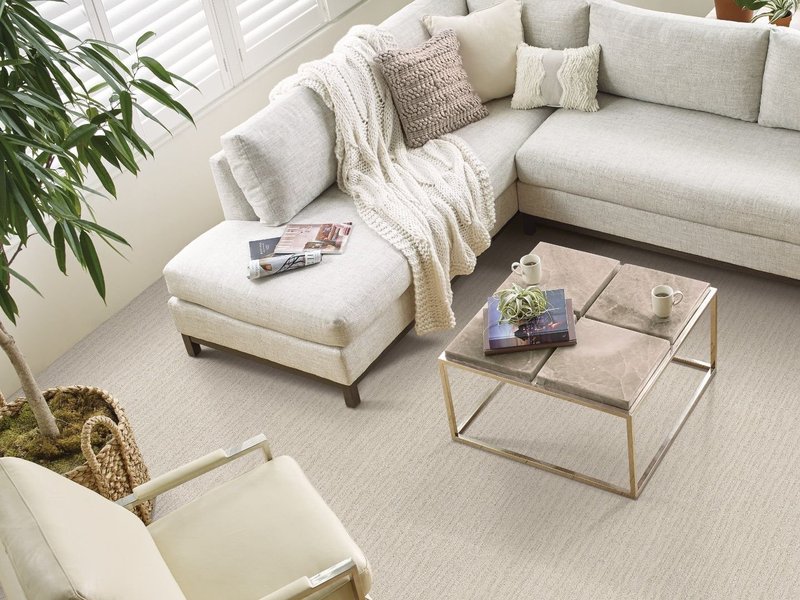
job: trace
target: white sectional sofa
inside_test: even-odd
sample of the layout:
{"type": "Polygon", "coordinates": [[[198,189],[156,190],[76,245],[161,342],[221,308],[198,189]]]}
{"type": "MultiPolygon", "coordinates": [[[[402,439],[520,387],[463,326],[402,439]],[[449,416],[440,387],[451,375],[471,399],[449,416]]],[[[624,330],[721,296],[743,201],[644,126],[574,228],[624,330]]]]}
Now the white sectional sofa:
{"type": "MultiPolygon", "coordinates": [[[[489,117],[457,131],[488,167],[496,196],[498,230],[519,211],[531,218],[563,223],[800,280],[800,69],[800,33],[647,11],[603,0],[522,0],[526,43],[555,49],[601,43],[600,112],[586,113],[545,108],[526,111],[511,110],[509,98],[489,102],[489,117]]],[[[384,350],[409,327],[414,318],[410,270],[401,254],[361,222],[351,200],[335,186],[333,115],[311,91],[300,88],[265,109],[222,138],[223,151],[210,159],[226,219],[190,244],[164,268],[170,295],[169,307],[189,353],[196,356],[202,345],[233,350],[342,386],[348,407],[359,404],[358,381],[384,350]],[[353,221],[355,225],[347,251],[312,268],[252,283],[244,277],[248,240],[278,236],[288,220],[300,222],[353,221]]],[[[492,0],[416,0],[381,24],[405,47],[423,42],[429,36],[419,20],[426,14],[462,15],[495,4],[492,0]]]]}

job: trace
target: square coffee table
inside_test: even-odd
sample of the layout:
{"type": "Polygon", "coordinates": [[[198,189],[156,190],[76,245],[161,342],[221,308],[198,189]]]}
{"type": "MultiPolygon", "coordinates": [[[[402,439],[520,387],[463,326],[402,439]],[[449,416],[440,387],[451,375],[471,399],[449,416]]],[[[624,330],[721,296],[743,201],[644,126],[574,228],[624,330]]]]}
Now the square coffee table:
{"type": "MultiPolygon", "coordinates": [[[[476,315],[439,357],[439,367],[451,437],[455,441],[634,499],[638,498],[715,375],[717,352],[717,290],[704,282],[632,265],[620,265],[618,261],[541,242],[532,251],[542,257],[543,273],[541,286],[546,289],[564,288],[578,319],[576,324],[577,344],[573,346],[487,356],[483,352],[483,309],[476,315]],[[505,385],[512,385],[615,416],[625,420],[629,479],[627,488],[468,436],[466,432],[505,385]],[[673,363],[702,371],[704,376],[649,464],[640,475],[637,469],[634,442],[634,417],[663,372],[673,363]],[[498,381],[497,385],[468,417],[458,424],[449,377],[449,368],[467,371],[498,381]],[[708,361],[678,356],[679,350],[706,310],[710,312],[710,341],[708,361]],[[684,300],[674,308],[669,320],[653,317],[650,308],[650,290],[656,285],[665,283],[684,292],[684,300]]],[[[512,274],[498,289],[521,282],[519,276],[512,274]]]]}

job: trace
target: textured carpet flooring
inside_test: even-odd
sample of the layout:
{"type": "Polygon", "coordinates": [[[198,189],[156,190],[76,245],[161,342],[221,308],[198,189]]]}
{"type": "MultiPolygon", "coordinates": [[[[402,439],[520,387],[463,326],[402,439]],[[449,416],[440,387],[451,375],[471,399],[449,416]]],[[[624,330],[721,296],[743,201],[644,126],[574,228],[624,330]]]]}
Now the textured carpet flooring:
{"type": "MultiPolygon", "coordinates": [[[[209,451],[265,431],[276,453],[294,456],[369,557],[374,569],[375,600],[546,599],[800,598],[800,287],[547,228],[528,238],[515,221],[500,234],[472,276],[455,281],[455,311],[463,326],[507,274],[508,266],[541,239],[709,281],[720,290],[719,368],[717,376],[639,500],[632,501],[449,441],[436,358],[456,332],[420,338],[410,333],[383,358],[361,385],[362,406],[348,411],[336,389],[274,370],[243,358],[205,349],[198,359],[188,357],[168,315],[164,282],[160,280],[41,375],[42,385],[81,383],[106,387],[125,405],[152,473],[159,473],[209,451]]],[[[595,475],[625,480],[625,437],[621,421],[541,397],[504,390],[472,433],[595,475]]],[[[640,414],[637,444],[640,464],[645,465],[698,377],[690,370],[674,365],[640,414]]],[[[247,466],[243,464],[210,475],[163,498],[156,511],[162,515],[195,494],[247,466]]],[[[460,407],[467,411],[487,388],[483,381],[454,378],[460,407]]],[[[704,359],[707,325],[701,322],[686,349],[704,359]]]]}

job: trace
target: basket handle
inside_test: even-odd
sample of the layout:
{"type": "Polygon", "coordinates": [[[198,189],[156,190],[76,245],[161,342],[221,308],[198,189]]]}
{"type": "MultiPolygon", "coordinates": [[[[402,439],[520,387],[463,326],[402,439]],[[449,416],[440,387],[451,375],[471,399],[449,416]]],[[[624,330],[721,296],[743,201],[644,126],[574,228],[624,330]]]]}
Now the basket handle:
{"type": "Polygon", "coordinates": [[[130,481],[130,467],[122,433],[117,425],[111,418],[101,415],[97,415],[88,419],[84,424],[81,433],[81,447],[82,453],[87,462],[88,467],[95,479],[98,489],[103,496],[109,499],[114,500],[110,495],[107,482],[102,472],[101,467],[92,447],[91,440],[91,435],[95,426],[100,425],[104,426],[111,432],[123,462],[129,485],[132,486],[132,481],[130,481]]]}

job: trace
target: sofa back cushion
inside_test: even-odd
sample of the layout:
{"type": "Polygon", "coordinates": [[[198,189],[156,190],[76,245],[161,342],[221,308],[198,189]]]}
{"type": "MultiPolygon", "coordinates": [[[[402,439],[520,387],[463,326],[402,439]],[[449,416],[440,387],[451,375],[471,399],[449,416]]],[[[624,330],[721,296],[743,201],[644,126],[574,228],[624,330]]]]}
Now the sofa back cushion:
{"type": "Polygon", "coordinates": [[[3,585],[7,590],[24,591],[25,597],[40,600],[139,600],[146,598],[165,600],[185,600],[184,595],[170,572],[146,527],[134,514],[97,494],[39,465],[16,458],[0,458],[0,532],[3,585]]]}
{"type": "MultiPolygon", "coordinates": [[[[587,0],[523,0],[522,19],[526,44],[542,48],[562,49],[583,47],[587,45],[589,30],[589,18],[590,10],[587,0]]],[[[481,10],[492,6],[503,0],[466,0],[470,12],[481,10]]]]}
{"type": "Polygon", "coordinates": [[[774,28],[770,34],[770,43],[766,63],[761,100],[761,109],[758,122],[764,126],[800,130],[800,34],[786,28],[774,28]]]}
{"type": "Polygon", "coordinates": [[[259,220],[268,225],[277,226],[289,221],[335,181],[337,172],[334,116],[317,94],[308,88],[300,87],[275,101],[239,126],[222,136],[222,147],[233,177],[259,220]]]}
{"type": "Polygon", "coordinates": [[[431,15],[444,16],[463,16],[467,14],[467,5],[466,0],[415,0],[382,22],[379,26],[393,34],[400,48],[409,48],[420,45],[431,36],[422,21],[423,17],[431,15]]]}
{"type": "Polygon", "coordinates": [[[244,195],[234,177],[224,151],[220,151],[211,157],[209,161],[213,178],[215,183],[225,219],[232,220],[259,221],[258,217],[244,195]]]}
{"type": "Polygon", "coordinates": [[[763,74],[769,39],[769,29],[750,25],[652,11],[625,5],[609,0],[594,0],[591,5],[589,43],[601,45],[602,51],[599,82],[600,91],[644,101],[713,113],[747,121],[754,121],[758,118],[763,74]]]}

